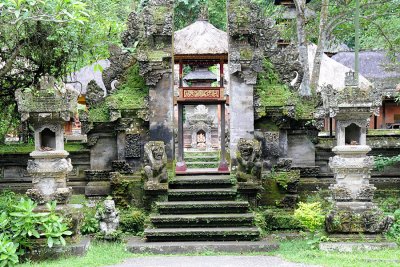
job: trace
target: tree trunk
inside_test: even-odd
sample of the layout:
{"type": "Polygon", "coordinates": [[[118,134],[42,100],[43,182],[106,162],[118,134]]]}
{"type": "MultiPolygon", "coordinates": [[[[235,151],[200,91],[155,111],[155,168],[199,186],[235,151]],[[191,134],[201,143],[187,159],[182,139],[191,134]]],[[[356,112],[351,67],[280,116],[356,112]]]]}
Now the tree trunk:
{"type": "Polygon", "coordinates": [[[329,11],[328,7],[329,3],[329,0],[322,0],[322,4],[320,16],[319,34],[317,47],[313,63],[313,69],[311,77],[311,81],[310,86],[312,90],[313,90],[317,89],[320,75],[321,66],[325,45],[327,33],[326,28],[327,20],[329,11]]]}
{"type": "Polygon", "coordinates": [[[297,28],[297,34],[299,54],[299,58],[304,70],[303,80],[298,93],[302,96],[311,96],[310,83],[310,75],[308,57],[308,51],[306,38],[305,27],[305,18],[306,0],[293,0],[296,6],[297,28]]]}

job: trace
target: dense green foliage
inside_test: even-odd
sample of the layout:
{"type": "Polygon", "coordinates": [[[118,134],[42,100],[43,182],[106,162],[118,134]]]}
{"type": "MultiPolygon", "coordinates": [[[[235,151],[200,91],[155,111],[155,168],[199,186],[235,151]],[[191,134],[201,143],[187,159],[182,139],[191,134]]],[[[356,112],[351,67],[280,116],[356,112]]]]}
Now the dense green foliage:
{"type": "Polygon", "coordinates": [[[222,30],[226,30],[226,6],[225,1],[215,0],[176,0],[174,10],[175,14],[174,19],[174,26],[176,31],[187,26],[197,20],[204,7],[207,7],[208,11],[208,17],[211,24],[222,30]]]}
{"type": "Polygon", "coordinates": [[[374,158],[374,166],[377,171],[383,171],[386,166],[390,166],[395,165],[395,164],[400,162],[400,155],[390,157],[386,157],[379,155],[375,157],[374,158]]]}
{"type": "Polygon", "coordinates": [[[123,232],[132,234],[136,235],[140,234],[144,231],[145,223],[147,216],[145,212],[144,211],[134,207],[130,207],[130,208],[122,210],[120,214],[120,228],[123,232]]]}
{"type": "Polygon", "coordinates": [[[63,218],[55,212],[56,204],[55,202],[47,204],[47,208],[50,212],[35,212],[34,209],[38,206],[32,200],[23,198],[18,201],[16,196],[10,192],[3,192],[0,196],[0,229],[1,233],[0,238],[0,259],[4,260],[7,264],[0,266],[12,266],[18,262],[18,257],[24,254],[26,250],[33,248],[35,243],[35,239],[44,238],[46,239],[48,247],[52,247],[55,245],[66,245],[64,237],[72,234],[63,218]]]}
{"type": "Polygon", "coordinates": [[[394,222],[390,229],[389,230],[387,234],[387,236],[395,240],[396,242],[396,243],[400,244],[400,209],[399,209],[395,211],[393,215],[394,215],[394,222]]]}
{"type": "Polygon", "coordinates": [[[299,208],[295,210],[294,215],[294,217],[298,220],[299,220],[303,227],[304,227],[313,233],[323,228],[325,217],[322,211],[322,208],[321,203],[317,202],[311,203],[306,203],[300,202],[299,204],[299,208]]]}

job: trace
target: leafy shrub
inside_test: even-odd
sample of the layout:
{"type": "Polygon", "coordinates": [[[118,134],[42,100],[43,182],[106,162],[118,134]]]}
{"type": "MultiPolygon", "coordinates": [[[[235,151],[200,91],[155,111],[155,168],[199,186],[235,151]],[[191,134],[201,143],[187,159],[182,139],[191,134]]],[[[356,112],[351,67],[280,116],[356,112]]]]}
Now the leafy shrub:
{"type": "Polygon", "coordinates": [[[17,250],[18,250],[18,244],[14,243],[11,239],[12,238],[4,233],[0,233],[0,267],[11,266],[15,265],[19,262],[17,250]]]}
{"type": "Polygon", "coordinates": [[[397,164],[399,161],[400,163],[400,155],[389,157],[385,157],[381,155],[379,155],[374,157],[374,168],[378,171],[383,171],[386,166],[391,166],[397,164]]]}
{"type": "Polygon", "coordinates": [[[390,238],[394,239],[399,245],[400,243],[400,209],[399,209],[395,211],[393,215],[394,215],[394,222],[390,229],[389,230],[387,234],[390,238]]]}
{"type": "Polygon", "coordinates": [[[303,229],[302,225],[297,218],[296,219],[292,213],[293,212],[289,212],[280,210],[267,210],[263,212],[263,214],[267,228],[267,231],[276,230],[299,230],[303,229]]]}
{"type": "Polygon", "coordinates": [[[130,233],[135,234],[139,234],[144,231],[144,227],[147,216],[144,211],[141,210],[136,208],[130,208],[128,209],[120,212],[120,227],[121,231],[130,233]]]}
{"type": "Polygon", "coordinates": [[[307,203],[300,202],[299,204],[299,208],[295,210],[294,215],[295,218],[300,221],[301,225],[307,229],[312,233],[314,233],[318,230],[322,229],[322,228],[324,224],[325,217],[322,211],[321,202],[307,203]]]}
{"type": "Polygon", "coordinates": [[[63,218],[55,212],[56,206],[55,202],[46,204],[49,212],[34,212],[37,205],[30,199],[22,198],[17,202],[13,193],[0,195],[0,205],[9,204],[0,215],[0,257],[1,261],[0,266],[12,266],[18,262],[18,256],[24,254],[25,250],[33,248],[35,239],[46,238],[48,248],[58,244],[65,245],[66,243],[64,237],[72,234],[63,218]],[[3,265],[3,260],[7,260],[7,264],[3,265]]]}
{"type": "Polygon", "coordinates": [[[81,228],[81,233],[84,235],[93,234],[98,232],[99,230],[99,222],[95,217],[95,209],[86,209],[84,212],[84,217],[81,228]]]}

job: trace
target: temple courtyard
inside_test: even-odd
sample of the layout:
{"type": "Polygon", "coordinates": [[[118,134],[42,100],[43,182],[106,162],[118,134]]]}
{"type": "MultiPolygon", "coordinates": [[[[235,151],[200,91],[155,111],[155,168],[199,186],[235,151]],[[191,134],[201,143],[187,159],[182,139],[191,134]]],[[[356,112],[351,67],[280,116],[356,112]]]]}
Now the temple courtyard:
{"type": "Polygon", "coordinates": [[[210,267],[308,266],[400,266],[400,38],[399,1],[352,0],[347,2],[328,0],[200,0],[196,1],[178,0],[63,0],[35,1],[0,1],[0,267],[27,266],[93,267],[98,266],[210,267]]]}

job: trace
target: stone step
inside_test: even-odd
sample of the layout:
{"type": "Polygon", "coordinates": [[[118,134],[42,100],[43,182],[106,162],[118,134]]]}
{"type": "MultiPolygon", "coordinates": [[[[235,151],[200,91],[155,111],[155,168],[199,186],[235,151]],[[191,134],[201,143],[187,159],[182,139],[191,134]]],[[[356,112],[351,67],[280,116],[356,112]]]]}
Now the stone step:
{"type": "Polygon", "coordinates": [[[181,227],[234,227],[253,226],[254,216],[252,213],[237,213],[235,214],[190,214],[158,215],[154,215],[150,216],[150,220],[154,226],[158,228],[181,227]]]}
{"type": "Polygon", "coordinates": [[[173,180],[169,182],[169,188],[173,189],[192,188],[220,188],[232,186],[234,185],[234,182],[229,175],[196,175],[192,176],[176,176],[173,180]]]}
{"type": "Polygon", "coordinates": [[[185,151],[184,154],[184,158],[191,157],[195,157],[210,156],[219,157],[220,153],[220,151],[185,151]]]}
{"type": "Polygon", "coordinates": [[[211,213],[246,213],[249,209],[249,203],[246,201],[171,201],[167,202],[156,202],[156,206],[160,214],[188,214],[211,213]]]}
{"type": "Polygon", "coordinates": [[[209,162],[205,161],[207,162],[186,162],[187,169],[188,168],[218,168],[219,164],[219,162],[209,162]]]}
{"type": "MultiPolygon", "coordinates": [[[[190,242],[146,242],[138,237],[129,237],[126,247],[128,251],[138,254],[159,254],[163,255],[180,254],[209,253],[210,251],[218,253],[234,253],[238,254],[260,252],[267,252],[279,249],[279,244],[269,240],[251,241],[243,241],[239,242],[235,241],[208,241],[198,242],[194,241],[190,242]]],[[[226,264],[222,266],[227,266],[226,264]]]]}
{"type": "Polygon", "coordinates": [[[144,231],[144,234],[147,240],[151,242],[158,241],[194,241],[192,240],[201,241],[230,241],[251,240],[255,240],[259,238],[260,232],[257,227],[220,227],[216,228],[167,228],[151,229],[149,228],[144,231]]]}
{"type": "Polygon", "coordinates": [[[191,157],[186,157],[184,158],[186,163],[197,162],[218,162],[218,164],[220,160],[218,156],[189,156],[191,157]]]}
{"type": "Polygon", "coordinates": [[[176,201],[197,200],[231,200],[235,199],[236,195],[236,188],[212,188],[210,189],[207,188],[203,189],[168,189],[168,201],[176,201]]]}

